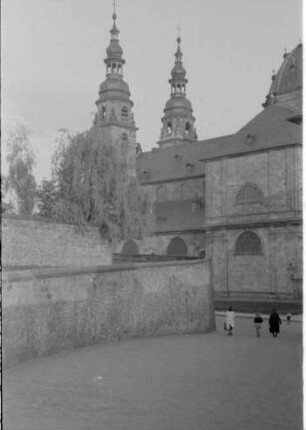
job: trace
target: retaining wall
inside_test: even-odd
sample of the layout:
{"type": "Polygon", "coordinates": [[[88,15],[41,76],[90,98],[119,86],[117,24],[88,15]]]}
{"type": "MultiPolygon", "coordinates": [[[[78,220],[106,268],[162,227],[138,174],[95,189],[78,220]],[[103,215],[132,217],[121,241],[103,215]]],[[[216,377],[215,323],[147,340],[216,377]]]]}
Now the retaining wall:
{"type": "Polygon", "coordinates": [[[2,219],[2,265],[5,267],[37,267],[46,266],[50,267],[61,266],[87,266],[107,264],[111,264],[111,259],[112,251],[107,242],[102,240],[97,227],[90,226],[82,229],[76,225],[55,223],[40,219],[25,219],[18,217],[6,217],[2,219]]]}
{"type": "Polygon", "coordinates": [[[147,336],[203,332],[215,329],[210,263],[202,260],[195,262],[173,262],[136,264],[76,269],[41,269],[33,271],[6,273],[3,278],[3,353],[4,367],[7,368],[34,357],[52,354],[68,349],[78,348],[101,341],[107,342],[135,336],[147,336]]]}

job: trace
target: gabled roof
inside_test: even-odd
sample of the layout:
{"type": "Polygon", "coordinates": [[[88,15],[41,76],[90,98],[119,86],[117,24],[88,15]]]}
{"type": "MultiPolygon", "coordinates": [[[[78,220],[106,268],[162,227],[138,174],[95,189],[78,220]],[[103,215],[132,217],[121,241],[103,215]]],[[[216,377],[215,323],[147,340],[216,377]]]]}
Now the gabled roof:
{"type": "Polygon", "coordinates": [[[203,161],[212,159],[232,156],[266,150],[283,146],[302,143],[302,130],[301,126],[289,121],[294,115],[293,111],[283,108],[278,105],[270,105],[244,126],[235,134],[205,140],[194,143],[183,144],[140,154],[137,159],[137,172],[139,180],[143,184],[183,179],[204,175],[205,174],[203,161]]]}

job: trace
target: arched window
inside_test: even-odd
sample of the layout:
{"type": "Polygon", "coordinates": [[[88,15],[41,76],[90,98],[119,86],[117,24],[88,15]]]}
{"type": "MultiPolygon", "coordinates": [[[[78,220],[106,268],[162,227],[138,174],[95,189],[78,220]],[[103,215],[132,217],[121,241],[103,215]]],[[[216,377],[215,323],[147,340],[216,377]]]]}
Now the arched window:
{"type": "Polygon", "coordinates": [[[128,143],[128,137],[127,133],[123,133],[122,136],[122,147],[126,147],[128,143]]]}
{"type": "Polygon", "coordinates": [[[104,104],[102,107],[102,119],[105,119],[106,113],[106,108],[104,104]]]}
{"type": "Polygon", "coordinates": [[[170,134],[172,133],[172,126],[171,122],[168,122],[167,127],[167,133],[170,134]]]}
{"type": "Polygon", "coordinates": [[[167,188],[163,185],[162,185],[158,187],[156,191],[157,195],[157,202],[166,201],[168,197],[167,188]]]}
{"type": "Polygon", "coordinates": [[[169,244],[167,248],[167,255],[178,256],[186,256],[187,254],[187,247],[183,239],[182,239],[178,237],[172,239],[169,244]]]}
{"type": "Polygon", "coordinates": [[[261,255],[263,254],[262,245],[260,238],[254,232],[250,231],[246,231],[239,236],[236,243],[235,252],[236,255],[261,255]]]}
{"type": "Polygon", "coordinates": [[[127,119],[128,117],[128,108],[125,106],[123,106],[121,110],[121,116],[123,119],[127,119]]]}
{"type": "Polygon", "coordinates": [[[201,250],[199,256],[199,257],[204,259],[206,256],[206,251],[205,250],[201,250]]]}
{"type": "Polygon", "coordinates": [[[263,192],[257,185],[249,183],[245,185],[239,190],[239,191],[236,197],[236,204],[244,205],[258,203],[263,203],[263,192]]]}
{"type": "Polygon", "coordinates": [[[185,126],[186,135],[187,134],[191,133],[190,132],[190,124],[188,121],[185,126]]]}
{"type": "Polygon", "coordinates": [[[132,240],[127,240],[124,244],[122,250],[122,254],[128,255],[137,254],[139,253],[139,250],[137,244],[132,240]]]}

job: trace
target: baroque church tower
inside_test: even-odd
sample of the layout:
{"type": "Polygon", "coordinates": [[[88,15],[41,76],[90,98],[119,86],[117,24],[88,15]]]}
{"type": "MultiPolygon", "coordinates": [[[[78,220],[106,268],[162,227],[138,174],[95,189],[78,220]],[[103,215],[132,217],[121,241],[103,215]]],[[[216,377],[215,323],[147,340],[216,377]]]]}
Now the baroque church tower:
{"type": "Polygon", "coordinates": [[[162,120],[162,127],[159,141],[157,142],[161,148],[178,145],[185,143],[196,141],[197,137],[196,130],[194,125],[195,119],[192,114],[193,110],[190,102],[186,97],[186,86],[188,81],[186,78],[186,71],[181,60],[183,55],[180,46],[181,40],[180,35],[177,39],[177,50],[175,54],[175,64],[171,72],[171,78],[169,82],[171,90],[170,98],[166,103],[162,120]]]}
{"type": "Polygon", "coordinates": [[[133,102],[130,98],[130,93],[128,84],[123,79],[123,67],[125,63],[123,56],[123,51],[119,43],[118,37],[119,33],[116,23],[117,16],[115,11],[112,16],[113,20],[113,25],[111,31],[111,38],[110,43],[106,51],[107,55],[104,61],[106,65],[106,77],[105,81],[101,83],[99,91],[99,98],[96,102],[97,108],[97,112],[95,120],[95,126],[101,127],[111,141],[117,151],[117,156],[127,163],[128,176],[136,176],[136,135],[137,127],[136,127],[132,110],[133,106],[133,102]]]}

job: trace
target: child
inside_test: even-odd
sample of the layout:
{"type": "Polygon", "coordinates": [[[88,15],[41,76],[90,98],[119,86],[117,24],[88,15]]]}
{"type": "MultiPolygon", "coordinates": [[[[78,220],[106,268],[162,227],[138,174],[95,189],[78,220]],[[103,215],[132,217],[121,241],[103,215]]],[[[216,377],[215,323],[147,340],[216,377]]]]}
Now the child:
{"type": "Polygon", "coordinates": [[[290,325],[291,317],[291,313],[287,312],[289,313],[286,314],[287,324],[290,325]]]}
{"type": "Polygon", "coordinates": [[[256,313],[256,315],[254,319],[254,325],[256,329],[257,337],[260,337],[260,333],[261,325],[263,322],[263,320],[259,313],[256,313]]]}
{"type": "Polygon", "coordinates": [[[228,335],[232,335],[233,334],[233,330],[235,326],[235,313],[232,309],[232,307],[229,307],[228,311],[226,311],[225,318],[225,326],[228,331],[228,335]]]}

